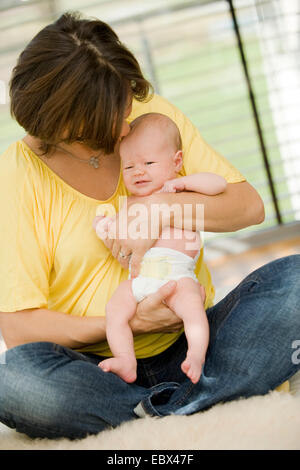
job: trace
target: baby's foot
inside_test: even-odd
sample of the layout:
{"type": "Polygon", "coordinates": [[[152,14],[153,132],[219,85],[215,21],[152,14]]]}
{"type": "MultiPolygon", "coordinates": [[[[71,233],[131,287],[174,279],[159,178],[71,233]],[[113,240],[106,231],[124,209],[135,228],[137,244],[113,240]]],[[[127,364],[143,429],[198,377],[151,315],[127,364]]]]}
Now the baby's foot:
{"type": "Polygon", "coordinates": [[[136,371],[136,359],[132,360],[127,356],[125,357],[115,357],[103,360],[97,365],[105,372],[111,372],[116,374],[122,379],[128,383],[131,383],[135,381],[137,376],[136,371]]]}
{"type": "Polygon", "coordinates": [[[202,358],[195,354],[187,353],[186,359],[185,359],[181,365],[182,370],[192,382],[192,383],[196,384],[200,379],[203,363],[204,362],[202,358]]]}

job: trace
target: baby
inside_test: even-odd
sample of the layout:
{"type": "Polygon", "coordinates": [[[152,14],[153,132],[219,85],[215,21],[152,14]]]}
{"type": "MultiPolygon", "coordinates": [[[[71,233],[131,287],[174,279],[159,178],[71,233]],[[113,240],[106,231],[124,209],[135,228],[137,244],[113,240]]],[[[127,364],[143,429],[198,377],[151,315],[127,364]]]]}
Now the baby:
{"type": "MultiPolygon", "coordinates": [[[[205,291],[197,279],[194,271],[201,247],[200,233],[168,227],[162,231],[161,235],[152,248],[145,253],[141,265],[139,277],[125,281],[120,284],[106,306],[107,338],[113,357],[101,361],[99,365],[103,371],[115,373],[128,383],[135,381],[137,364],[134,352],[133,337],[129,322],[135,313],[138,304],[148,295],[155,292],[163,285],[172,280],[176,281],[176,289],[164,302],[182,320],[188,345],[187,355],[181,366],[182,370],[193,383],[199,382],[209,340],[209,328],[204,306],[205,291]]],[[[120,150],[124,183],[133,196],[147,196],[155,192],[167,192],[192,191],[208,195],[215,195],[224,191],[226,187],[226,181],[220,176],[210,173],[201,173],[177,177],[183,165],[180,133],[175,123],[164,114],[150,113],[141,116],[131,123],[131,132],[121,141],[120,150]]],[[[109,228],[112,218],[105,217],[101,219],[97,218],[95,228],[100,239],[109,228]]]]}

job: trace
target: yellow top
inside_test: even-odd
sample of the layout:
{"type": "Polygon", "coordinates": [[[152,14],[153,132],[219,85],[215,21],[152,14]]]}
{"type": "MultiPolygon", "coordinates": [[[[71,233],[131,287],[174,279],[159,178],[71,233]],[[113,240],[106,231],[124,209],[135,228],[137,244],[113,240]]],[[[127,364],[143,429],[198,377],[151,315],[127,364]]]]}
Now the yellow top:
{"type": "MultiPolygon", "coordinates": [[[[67,184],[33,153],[23,141],[18,141],[10,146],[0,158],[0,215],[2,227],[0,234],[0,311],[9,312],[32,308],[44,308],[79,316],[96,316],[105,314],[105,305],[120,282],[128,278],[128,271],[124,270],[97,236],[92,226],[97,207],[100,203],[111,203],[118,211],[118,197],[128,195],[121,174],[115,192],[107,201],[99,201],[84,195],[67,184]]],[[[190,121],[176,108],[164,99],[156,95],[147,103],[135,102],[129,121],[144,113],[151,112],[159,112],[167,115],[177,123],[182,135],[184,158],[184,166],[181,175],[204,171],[220,174],[230,183],[244,181],[243,176],[221,156],[210,148],[190,121]]],[[[145,334],[135,337],[135,351],[138,358],[151,356],[161,352],[172,344],[181,333],[161,334],[145,334]]],[[[203,260],[202,252],[196,267],[196,273],[199,280],[205,287],[207,296],[206,307],[213,305],[214,290],[209,272],[203,260]]],[[[80,351],[87,351],[106,356],[111,355],[107,342],[86,346],[80,351]]]]}

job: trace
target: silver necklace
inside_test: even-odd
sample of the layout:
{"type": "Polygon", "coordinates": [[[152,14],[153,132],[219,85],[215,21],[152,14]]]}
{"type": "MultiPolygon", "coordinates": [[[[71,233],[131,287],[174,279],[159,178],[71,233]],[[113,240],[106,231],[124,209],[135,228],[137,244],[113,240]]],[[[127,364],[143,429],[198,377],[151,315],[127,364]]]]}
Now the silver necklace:
{"type": "Polygon", "coordinates": [[[98,169],[100,165],[99,161],[100,155],[101,157],[102,152],[98,155],[94,155],[89,158],[89,160],[85,159],[82,159],[74,155],[70,152],[67,150],[60,148],[62,147],[57,146],[56,148],[66,153],[75,159],[76,159],[82,162],[90,164],[93,168],[98,169]]]}

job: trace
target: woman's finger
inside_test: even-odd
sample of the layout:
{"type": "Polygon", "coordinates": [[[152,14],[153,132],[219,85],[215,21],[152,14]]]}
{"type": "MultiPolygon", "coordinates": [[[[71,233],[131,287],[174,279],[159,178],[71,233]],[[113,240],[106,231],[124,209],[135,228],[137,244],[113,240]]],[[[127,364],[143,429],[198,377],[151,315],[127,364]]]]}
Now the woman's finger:
{"type": "Polygon", "coordinates": [[[111,249],[112,256],[117,259],[118,259],[121,247],[119,240],[113,240],[113,243],[111,249]]]}
{"type": "Polygon", "coordinates": [[[161,287],[158,291],[153,294],[149,295],[149,302],[151,299],[152,304],[154,305],[158,305],[161,303],[175,291],[177,285],[176,281],[171,280],[166,284],[161,287]]]}
{"type": "Polygon", "coordinates": [[[118,254],[118,260],[123,268],[127,270],[129,266],[129,262],[131,258],[131,251],[121,246],[121,247],[118,254]]]}

